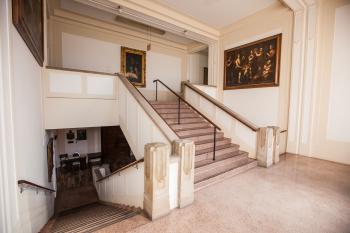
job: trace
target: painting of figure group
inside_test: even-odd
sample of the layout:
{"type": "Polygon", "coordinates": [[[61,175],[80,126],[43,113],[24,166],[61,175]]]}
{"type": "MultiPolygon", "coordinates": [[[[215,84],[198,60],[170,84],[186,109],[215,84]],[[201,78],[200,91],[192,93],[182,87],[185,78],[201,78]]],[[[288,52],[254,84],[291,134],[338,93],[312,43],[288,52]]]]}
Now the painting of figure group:
{"type": "Polygon", "coordinates": [[[278,85],[280,49],[281,41],[281,34],[274,36],[232,49],[226,50],[224,55],[225,57],[225,68],[224,89],[232,89],[267,86],[274,86],[278,85]]]}

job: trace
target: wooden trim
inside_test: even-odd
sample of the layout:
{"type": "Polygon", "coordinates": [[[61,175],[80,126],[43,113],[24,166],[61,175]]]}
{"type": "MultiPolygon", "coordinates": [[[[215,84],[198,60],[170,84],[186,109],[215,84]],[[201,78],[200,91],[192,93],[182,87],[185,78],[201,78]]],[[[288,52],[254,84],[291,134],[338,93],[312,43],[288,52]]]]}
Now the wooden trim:
{"type": "Polygon", "coordinates": [[[96,181],[99,182],[103,180],[108,178],[109,177],[121,172],[122,171],[128,168],[138,164],[138,163],[143,162],[144,162],[144,158],[140,159],[129,164],[119,169],[104,177],[96,181]]]}
{"type": "Polygon", "coordinates": [[[42,189],[48,191],[52,192],[56,192],[55,190],[41,186],[42,185],[38,185],[34,183],[24,180],[18,180],[18,185],[28,185],[33,187],[42,189]]]}
{"type": "Polygon", "coordinates": [[[186,80],[183,84],[194,91],[207,100],[225,112],[229,115],[237,120],[249,128],[253,131],[258,131],[259,127],[257,126],[253,123],[247,120],[243,117],[238,114],[234,112],[230,109],[215,99],[208,95],[204,92],[199,89],[192,84],[187,81],[186,80]]]}
{"type": "Polygon", "coordinates": [[[112,73],[102,72],[86,70],[77,69],[69,68],[59,67],[51,66],[47,66],[44,68],[48,69],[59,70],[75,72],[88,73],[103,75],[116,76],[117,76],[117,73],[112,73]]]}
{"type": "Polygon", "coordinates": [[[217,129],[221,130],[221,128],[213,122],[202,113],[193,106],[182,97],[178,94],[175,92],[169,87],[160,80],[158,79],[157,79],[152,82],[159,82],[163,85],[170,91],[180,99],[188,105],[200,115],[204,118],[210,123],[216,127],[217,129]]]}

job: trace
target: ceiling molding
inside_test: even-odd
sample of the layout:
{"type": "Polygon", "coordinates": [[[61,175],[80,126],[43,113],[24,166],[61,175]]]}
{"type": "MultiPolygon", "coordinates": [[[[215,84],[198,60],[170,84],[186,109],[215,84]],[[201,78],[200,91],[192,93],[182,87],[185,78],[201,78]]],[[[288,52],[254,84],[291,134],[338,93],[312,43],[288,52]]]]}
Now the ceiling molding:
{"type": "MultiPolygon", "coordinates": [[[[71,12],[64,10],[59,9],[55,9],[50,17],[50,19],[68,24],[79,24],[84,25],[102,30],[106,32],[114,33],[118,33],[123,35],[126,37],[132,37],[147,41],[149,40],[149,36],[147,34],[126,28],[121,25],[115,25],[108,23],[89,17],[81,15],[71,12]]],[[[187,46],[160,38],[152,36],[152,42],[161,45],[170,47],[184,51],[187,51],[187,46]]]]}
{"type": "MultiPolygon", "coordinates": [[[[191,18],[177,12],[152,1],[148,0],[108,0],[109,2],[114,3],[121,6],[133,11],[134,15],[137,15],[141,17],[145,20],[149,20],[149,23],[153,23],[152,27],[153,26],[159,27],[161,25],[167,29],[171,31],[177,30],[177,33],[187,31],[186,37],[195,40],[206,43],[211,43],[219,40],[220,32],[217,30],[211,27],[191,18]]],[[[94,1],[100,1],[98,0],[91,0],[94,1]]]]}

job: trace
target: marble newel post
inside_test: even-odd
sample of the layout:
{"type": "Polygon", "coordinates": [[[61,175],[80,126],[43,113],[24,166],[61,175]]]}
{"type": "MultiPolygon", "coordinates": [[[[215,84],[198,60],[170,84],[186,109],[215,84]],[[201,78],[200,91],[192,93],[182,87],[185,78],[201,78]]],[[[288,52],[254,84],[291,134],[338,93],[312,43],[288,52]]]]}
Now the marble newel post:
{"type": "Polygon", "coordinates": [[[145,165],[144,170],[145,174],[144,187],[144,209],[150,218],[153,220],[163,216],[170,212],[169,195],[169,159],[171,150],[170,146],[163,143],[150,143],[145,146],[144,163],[145,165]]]}
{"type": "Polygon", "coordinates": [[[173,151],[176,156],[179,156],[179,171],[178,169],[179,174],[178,197],[179,207],[182,208],[189,205],[193,203],[194,199],[194,173],[195,151],[195,146],[193,141],[185,140],[176,140],[173,144],[174,149],[173,151]]]}
{"type": "Polygon", "coordinates": [[[268,167],[272,165],[273,163],[277,163],[279,160],[279,137],[280,131],[279,127],[263,127],[265,128],[260,128],[258,133],[257,150],[257,156],[258,164],[259,166],[268,167]]]}

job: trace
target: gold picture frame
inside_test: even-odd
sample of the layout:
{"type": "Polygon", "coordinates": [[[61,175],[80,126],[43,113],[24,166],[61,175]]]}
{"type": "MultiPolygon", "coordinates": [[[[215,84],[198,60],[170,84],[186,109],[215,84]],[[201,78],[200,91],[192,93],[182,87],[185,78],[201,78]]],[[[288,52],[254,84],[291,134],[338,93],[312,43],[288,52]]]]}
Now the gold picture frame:
{"type": "Polygon", "coordinates": [[[280,65],[281,49],[282,34],[278,34],[273,36],[272,36],[224,51],[224,78],[223,89],[227,90],[249,88],[270,87],[275,86],[279,86],[280,65]]]}
{"type": "Polygon", "coordinates": [[[146,85],[146,52],[141,50],[134,49],[125,47],[121,47],[121,72],[136,86],[141,87],[145,87],[146,85]]]}

